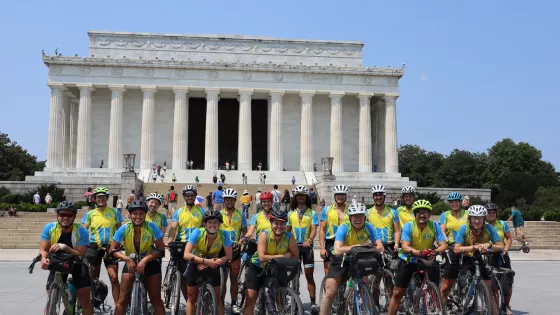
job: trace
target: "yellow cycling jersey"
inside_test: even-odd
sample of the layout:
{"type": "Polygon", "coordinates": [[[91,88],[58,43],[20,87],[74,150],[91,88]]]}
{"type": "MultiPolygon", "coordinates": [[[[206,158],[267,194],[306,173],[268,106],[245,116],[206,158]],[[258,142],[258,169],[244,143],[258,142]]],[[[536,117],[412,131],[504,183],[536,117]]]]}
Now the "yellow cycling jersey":
{"type": "MultiPolygon", "coordinates": [[[[435,242],[439,243],[445,241],[445,238],[440,226],[432,220],[429,220],[425,227],[422,229],[417,225],[417,221],[408,222],[404,227],[402,233],[401,240],[403,241],[410,242],[410,247],[416,250],[420,251],[429,249],[433,246],[435,242]]],[[[402,249],[399,249],[399,256],[401,259],[406,261],[408,253],[403,253],[402,249]]],[[[416,262],[416,258],[411,256],[410,262],[416,262]]]]}
{"type": "MultiPolygon", "coordinates": [[[[359,231],[355,231],[350,221],[346,221],[338,228],[335,237],[335,241],[343,242],[343,246],[348,246],[364,244],[368,240],[370,240],[372,244],[375,244],[377,240],[380,240],[380,235],[379,233],[372,224],[366,221],[363,227],[359,231]]],[[[334,247],[333,252],[334,254],[334,247]]]]}
{"type": "Polygon", "coordinates": [[[218,258],[223,248],[232,246],[232,242],[225,237],[224,231],[220,230],[218,231],[217,236],[212,245],[208,248],[207,232],[205,228],[201,228],[193,231],[190,236],[188,240],[189,243],[193,244],[193,254],[201,257],[212,258],[218,258]]]}
{"type": "Polygon", "coordinates": [[[337,229],[341,224],[349,220],[348,211],[348,207],[345,205],[344,213],[342,221],[339,221],[339,216],[338,211],[335,204],[324,208],[321,214],[320,221],[326,221],[326,230],[325,239],[329,240],[334,239],[337,229]]]}
{"type": "Polygon", "coordinates": [[[415,217],[412,208],[407,208],[406,205],[399,207],[397,211],[398,216],[401,230],[403,229],[405,224],[407,223],[415,220],[415,217]]]}
{"type": "MultiPolygon", "coordinates": [[[[267,236],[267,246],[265,254],[268,255],[282,255],[289,251],[290,239],[294,236],[289,232],[285,232],[282,238],[278,243],[274,238],[274,234],[271,229],[263,230],[267,236]]],[[[252,263],[256,266],[262,268],[264,267],[264,263],[261,263],[259,259],[258,251],[253,254],[253,256],[251,259],[252,263]]]]}
{"type": "Polygon", "coordinates": [[[155,243],[155,241],[162,238],[163,234],[159,228],[152,222],[145,221],[141,227],[141,235],[139,244],[134,244],[134,237],[135,235],[133,222],[129,222],[121,226],[113,236],[113,241],[123,245],[126,255],[128,256],[133,253],[143,256],[150,254],[152,250],[151,245],[155,243]]]}
{"type": "Polygon", "coordinates": [[[225,237],[233,243],[237,243],[239,241],[241,234],[243,228],[246,228],[247,224],[246,219],[242,212],[238,209],[234,210],[230,220],[228,215],[227,208],[221,211],[224,223],[220,224],[220,228],[224,233],[225,237]]]}
{"type": "Polygon", "coordinates": [[[105,245],[109,245],[110,242],[116,230],[116,224],[123,222],[122,214],[113,208],[107,207],[102,211],[98,208],[88,211],[82,220],[81,224],[87,224],[88,226],[90,237],[90,243],[97,243],[98,246],[105,245]]]}
{"type": "Polygon", "coordinates": [[[178,222],[178,230],[177,234],[176,241],[187,242],[191,233],[193,231],[202,227],[202,218],[205,211],[199,207],[195,205],[193,205],[190,211],[184,206],[174,212],[172,222],[178,222]]]}
{"type": "Polygon", "coordinates": [[[256,238],[258,239],[259,234],[263,231],[271,228],[271,224],[267,213],[263,210],[253,215],[250,225],[254,225],[256,232],[256,238]]]}
{"type": "Polygon", "coordinates": [[[306,211],[300,219],[299,215],[297,210],[293,210],[289,212],[288,217],[288,221],[287,225],[291,227],[291,231],[295,236],[296,241],[298,244],[302,244],[310,237],[312,226],[315,225],[315,226],[319,224],[318,216],[316,212],[311,209],[307,209],[306,211]]]}
{"type": "Polygon", "coordinates": [[[467,223],[468,218],[468,214],[466,210],[459,210],[459,220],[453,215],[451,209],[441,214],[439,223],[444,225],[446,229],[446,234],[448,239],[450,243],[454,243],[455,237],[461,226],[467,223]]]}
{"type": "MultiPolygon", "coordinates": [[[[60,238],[62,234],[62,228],[59,222],[52,222],[45,225],[41,235],[41,240],[45,241],[49,241],[51,245],[58,243],[60,238]]],[[[78,246],[88,246],[88,233],[86,229],[75,222],[72,226],[71,244],[74,249],[78,246]]]]}
{"type": "Polygon", "coordinates": [[[156,212],[154,216],[152,218],[148,212],[146,215],[145,221],[149,222],[153,222],[160,230],[164,227],[167,227],[168,225],[167,218],[165,215],[158,212],[156,212]]]}
{"type": "MultiPolygon", "coordinates": [[[[491,224],[485,224],[482,235],[478,236],[476,239],[475,244],[490,243],[496,243],[502,241],[496,231],[491,224]]],[[[460,244],[464,246],[469,246],[473,245],[471,241],[470,232],[470,228],[468,224],[461,226],[459,231],[456,235],[455,240],[456,244],[460,244]]],[[[466,256],[472,256],[472,252],[463,254],[466,256]]]]}
{"type": "Polygon", "coordinates": [[[505,243],[505,234],[511,232],[507,223],[501,220],[495,220],[493,225],[492,223],[492,225],[496,231],[502,242],[505,243]]]}
{"type": "Polygon", "coordinates": [[[368,221],[376,228],[377,228],[380,233],[383,244],[390,244],[395,242],[394,237],[394,223],[399,223],[399,218],[396,211],[387,206],[386,205],[380,216],[374,205],[368,212],[366,216],[368,221]]]}

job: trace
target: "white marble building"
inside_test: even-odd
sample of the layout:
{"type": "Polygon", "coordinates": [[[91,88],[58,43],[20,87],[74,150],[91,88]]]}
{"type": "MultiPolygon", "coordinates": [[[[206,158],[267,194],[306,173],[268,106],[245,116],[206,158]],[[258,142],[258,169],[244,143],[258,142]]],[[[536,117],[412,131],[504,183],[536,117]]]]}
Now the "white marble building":
{"type": "Polygon", "coordinates": [[[89,36],[89,56],[50,56],[43,53],[43,61],[49,69],[48,85],[51,89],[49,129],[46,172],[72,172],[98,169],[102,159],[107,172],[120,173],[124,167],[123,153],[137,153],[136,168],[142,170],[167,161],[168,169],[185,169],[186,161],[197,155],[196,165],[203,164],[205,170],[215,170],[227,159],[236,161],[239,171],[255,169],[257,163],[254,159],[256,152],[266,157],[264,163],[268,171],[313,171],[314,162],[319,166],[321,157],[334,156],[333,173],[371,173],[375,164],[379,172],[398,177],[396,106],[399,79],[403,76],[403,68],[375,68],[362,66],[362,42],[348,41],[298,40],[230,35],[187,35],[90,31],[89,36]],[[231,99],[239,109],[237,114],[218,118],[220,110],[228,110],[221,101],[231,99]],[[252,117],[256,106],[266,106],[264,116],[252,117]],[[254,131],[254,120],[267,120],[265,127],[254,131]],[[226,141],[231,144],[227,152],[220,152],[220,145],[226,141]],[[219,129],[231,120],[237,128],[219,129]],[[188,141],[194,137],[199,140],[196,146],[188,141]],[[195,106],[199,106],[196,117],[191,117],[195,106]],[[188,126],[193,120],[198,127],[188,126]],[[256,136],[259,142],[253,145],[256,136]]]}

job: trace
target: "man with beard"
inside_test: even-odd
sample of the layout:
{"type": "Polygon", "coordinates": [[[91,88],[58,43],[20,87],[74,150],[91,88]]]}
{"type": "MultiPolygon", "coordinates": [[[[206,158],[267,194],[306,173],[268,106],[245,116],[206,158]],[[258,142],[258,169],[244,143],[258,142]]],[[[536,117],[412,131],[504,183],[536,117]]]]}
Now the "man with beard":
{"type": "Polygon", "coordinates": [[[320,218],[320,255],[324,262],[324,271],[327,275],[330,263],[329,261],[334,245],[334,237],[338,227],[344,222],[348,220],[348,208],[345,203],[347,199],[348,187],[345,185],[340,184],[335,186],[333,189],[334,198],[334,202],[331,206],[323,208],[320,218]]]}
{"type": "Polygon", "coordinates": [[[386,194],[386,188],[382,185],[375,185],[372,190],[374,205],[368,212],[367,216],[368,220],[373,226],[379,230],[384,247],[391,250],[397,251],[399,246],[401,235],[399,220],[399,218],[396,211],[392,209],[385,204],[386,194]]]}

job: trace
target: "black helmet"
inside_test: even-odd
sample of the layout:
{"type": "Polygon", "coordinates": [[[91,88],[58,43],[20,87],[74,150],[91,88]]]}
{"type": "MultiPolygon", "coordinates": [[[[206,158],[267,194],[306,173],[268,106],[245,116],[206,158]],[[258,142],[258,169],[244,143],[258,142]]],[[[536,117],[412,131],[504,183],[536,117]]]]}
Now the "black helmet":
{"type": "Polygon", "coordinates": [[[136,199],[127,206],[129,212],[133,212],[135,210],[143,210],[144,212],[148,212],[148,207],[143,199],[136,199]]]}
{"type": "Polygon", "coordinates": [[[288,215],[287,211],[285,211],[278,209],[273,209],[270,214],[270,221],[277,220],[287,221],[288,219],[288,215]]]}
{"type": "Polygon", "coordinates": [[[222,214],[220,211],[214,210],[208,210],[210,211],[206,211],[203,216],[203,223],[205,223],[209,220],[214,219],[218,220],[221,223],[223,223],[223,219],[222,214]]]}
{"type": "Polygon", "coordinates": [[[499,208],[495,203],[487,203],[484,207],[489,211],[491,210],[498,211],[498,207],[499,208]]]}
{"type": "Polygon", "coordinates": [[[60,210],[70,210],[74,212],[74,214],[77,214],[77,209],[75,205],[70,201],[66,200],[59,203],[56,209],[57,214],[60,210]]]}

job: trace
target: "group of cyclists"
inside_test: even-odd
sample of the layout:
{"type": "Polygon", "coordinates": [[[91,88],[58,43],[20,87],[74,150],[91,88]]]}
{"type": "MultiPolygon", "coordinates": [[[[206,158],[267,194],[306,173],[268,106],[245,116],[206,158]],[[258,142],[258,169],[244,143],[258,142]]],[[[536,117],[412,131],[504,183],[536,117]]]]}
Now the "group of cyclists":
{"type": "MultiPolygon", "coordinates": [[[[224,209],[220,211],[210,209],[206,210],[194,204],[197,193],[196,186],[186,185],[182,191],[184,206],[175,210],[169,226],[166,216],[158,212],[164,197],[154,192],[142,200],[135,200],[127,206],[131,221],[124,223],[120,212],[106,205],[110,192],[104,187],[96,187],[93,192],[96,208],[87,212],[80,224],[75,223],[77,209],[70,201],[61,202],[56,210],[57,221],[46,225],[40,238],[41,267],[49,271],[50,257],[59,251],[87,260],[94,270],[86,270],[84,264],[76,264],[72,273],[83,315],[94,314],[89,292],[93,280],[98,278],[102,260],[109,276],[116,315],[125,314],[130,301],[132,285],[135,273],[145,274],[145,286],[155,315],[165,315],[165,307],[161,297],[162,283],[162,259],[165,254],[165,247],[171,242],[185,242],[183,259],[177,263],[181,274],[181,291],[186,302],[186,315],[194,315],[198,292],[197,281],[204,275],[209,275],[216,294],[219,314],[224,314],[224,305],[220,292],[223,279],[219,269],[227,264],[230,282],[231,310],[234,314],[252,315],[265,279],[261,275],[266,264],[276,259],[295,258],[302,262],[310,298],[310,310],[312,314],[330,315],[336,294],[349,277],[349,254],[356,246],[372,246],[378,253],[395,252],[394,283],[387,309],[388,314],[396,314],[414,273],[419,269],[416,263],[418,258],[433,260],[437,254],[445,257],[441,273],[438,265],[428,271],[429,279],[440,286],[441,295],[445,304],[459,272],[459,258],[465,266],[474,267],[472,252],[501,252],[500,259],[493,260],[496,266],[511,268],[508,252],[513,240],[506,222],[496,219],[498,207],[492,203],[461,209],[462,196],[454,191],[447,196],[450,210],[443,213],[438,223],[430,220],[432,206],[427,200],[416,200],[415,187],[405,186],[401,192],[405,204],[397,209],[390,208],[385,202],[387,191],[383,185],[375,185],[372,189],[374,205],[369,209],[362,203],[347,204],[348,186],[336,185],[333,190],[334,203],[323,208],[319,216],[312,207],[308,189],[304,186],[295,186],[289,212],[273,206],[273,196],[269,191],[260,194],[261,210],[252,216],[249,222],[242,212],[236,208],[237,192],[231,188],[223,189],[224,209]],[[316,298],[316,284],[313,276],[315,259],[312,245],[319,233],[320,255],[325,273],[324,295],[320,306],[316,298]],[[244,305],[238,305],[238,281],[242,260],[250,262],[244,278],[244,305]],[[242,252],[241,248],[256,237],[256,250],[242,252]],[[118,260],[125,263],[120,280],[118,276],[118,260]],[[140,255],[136,265],[130,254],[140,255]],[[167,242],[163,237],[168,231],[167,242]]],[[[512,314],[509,306],[512,290],[511,285],[505,293],[506,314],[512,314]]],[[[483,280],[490,281],[490,275],[481,267],[483,280]]],[[[55,274],[52,270],[47,285],[47,292],[55,274]]],[[[375,269],[384,267],[376,264],[375,269]]]]}

